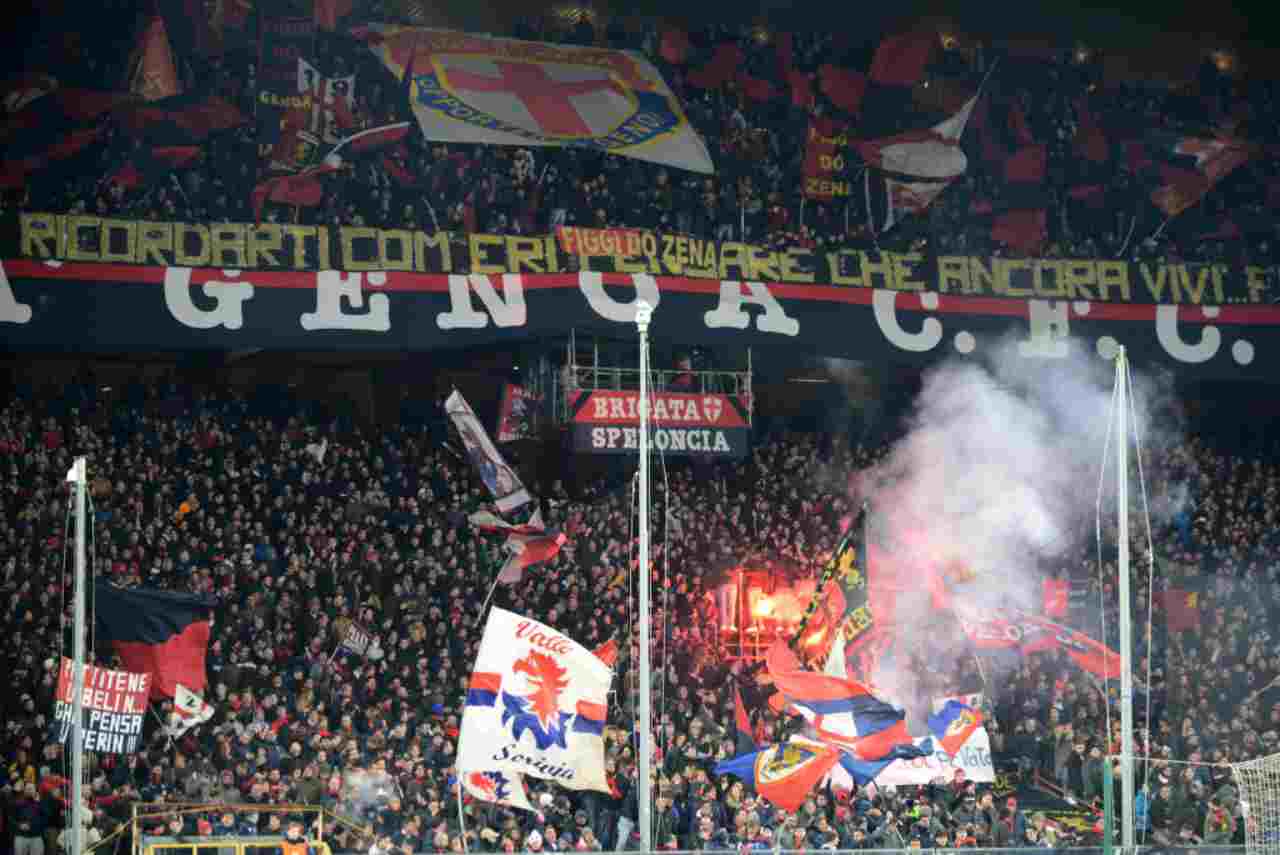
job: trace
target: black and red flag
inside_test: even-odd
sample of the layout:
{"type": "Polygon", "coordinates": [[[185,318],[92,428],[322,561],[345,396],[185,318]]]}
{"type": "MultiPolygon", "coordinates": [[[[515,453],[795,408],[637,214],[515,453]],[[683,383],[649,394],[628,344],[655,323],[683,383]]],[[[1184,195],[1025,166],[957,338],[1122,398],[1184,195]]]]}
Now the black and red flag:
{"type": "Polygon", "coordinates": [[[109,176],[108,181],[116,184],[126,191],[152,186],[171,173],[189,166],[201,156],[201,148],[193,145],[146,148],[140,149],[137,154],[109,176]]]}
{"type": "Polygon", "coordinates": [[[235,105],[219,96],[206,93],[188,93],[154,101],[134,101],[119,106],[112,110],[113,119],[125,134],[158,146],[173,146],[201,143],[212,135],[246,124],[249,120],[235,105]]]}
{"type": "Polygon", "coordinates": [[[1047,209],[1049,200],[1046,185],[1048,146],[1038,141],[1024,108],[1017,98],[994,98],[975,116],[975,126],[979,131],[981,152],[988,172],[993,175],[998,193],[991,198],[974,199],[969,214],[989,220],[991,240],[1019,254],[1029,256],[1039,254],[1047,238],[1047,209]]]}
{"type": "Polygon", "coordinates": [[[1162,162],[1156,163],[1156,172],[1150,197],[1152,204],[1168,218],[1173,218],[1201,200],[1214,186],[1251,157],[1254,152],[1250,144],[1223,134],[1213,136],[1199,137],[1186,136],[1175,139],[1165,146],[1148,145],[1148,151],[1160,154],[1162,162]]]}
{"type": "Polygon", "coordinates": [[[211,633],[212,615],[216,602],[210,598],[192,594],[146,589],[124,589],[100,581],[94,587],[94,610],[97,638],[111,642],[126,671],[151,674],[151,699],[173,698],[178,683],[201,695],[206,687],[206,653],[211,633]]]}
{"type": "Polygon", "coordinates": [[[0,123],[0,187],[20,187],[29,182],[32,176],[53,165],[77,155],[99,139],[103,133],[102,117],[117,104],[130,98],[127,92],[64,88],[31,94],[31,89],[14,90],[14,103],[21,106],[0,123]]]}

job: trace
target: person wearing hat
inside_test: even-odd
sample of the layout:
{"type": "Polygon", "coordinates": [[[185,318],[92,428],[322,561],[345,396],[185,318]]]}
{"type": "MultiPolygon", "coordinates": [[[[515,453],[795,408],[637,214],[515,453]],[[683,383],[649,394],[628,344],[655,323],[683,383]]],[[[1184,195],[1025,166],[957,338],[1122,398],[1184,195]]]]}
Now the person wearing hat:
{"type": "Polygon", "coordinates": [[[1015,796],[1011,795],[1005,801],[1005,812],[1010,829],[1012,841],[1019,841],[1025,838],[1026,822],[1025,814],[1019,808],[1018,801],[1015,796]]]}

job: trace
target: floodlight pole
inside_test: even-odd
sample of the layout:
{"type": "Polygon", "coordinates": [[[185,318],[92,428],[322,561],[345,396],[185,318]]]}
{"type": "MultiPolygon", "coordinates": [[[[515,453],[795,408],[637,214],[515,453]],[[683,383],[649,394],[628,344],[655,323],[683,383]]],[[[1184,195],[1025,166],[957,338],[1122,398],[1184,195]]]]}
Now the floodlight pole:
{"type": "Polygon", "coordinates": [[[78,854],[84,852],[83,763],[83,701],[86,663],[85,636],[86,608],[86,501],[87,463],[85,457],[78,457],[67,479],[73,482],[75,526],[74,583],[74,631],[73,642],[71,724],[69,736],[71,767],[71,809],[68,813],[70,824],[67,851],[78,854]]]}
{"type": "MultiPolygon", "coordinates": [[[[1135,855],[1135,811],[1133,716],[1132,624],[1131,610],[1128,478],[1129,408],[1128,368],[1125,348],[1121,346],[1116,358],[1117,456],[1118,554],[1117,569],[1118,573],[1121,735],[1121,822],[1123,855],[1135,855]]],[[[1110,834],[1110,829],[1105,829],[1104,834],[1110,834]]]]}
{"type": "MultiPolygon", "coordinates": [[[[638,815],[642,852],[653,852],[651,811],[652,805],[650,772],[652,731],[650,698],[651,677],[650,644],[650,605],[649,458],[649,391],[648,386],[649,354],[648,331],[653,308],[642,300],[637,303],[636,323],[639,337],[639,460],[638,465],[639,497],[639,532],[638,555],[639,594],[638,617],[639,652],[638,675],[639,680],[638,815]]],[[[627,841],[618,841],[618,849],[625,849],[627,841]]]]}

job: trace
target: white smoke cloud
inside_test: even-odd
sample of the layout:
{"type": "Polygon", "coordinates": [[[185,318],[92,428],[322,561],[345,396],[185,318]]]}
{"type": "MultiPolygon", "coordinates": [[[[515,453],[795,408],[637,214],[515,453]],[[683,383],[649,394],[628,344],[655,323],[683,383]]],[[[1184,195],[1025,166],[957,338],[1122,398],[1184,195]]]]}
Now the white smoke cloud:
{"type": "MultiPolygon", "coordinates": [[[[924,584],[928,568],[940,568],[966,602],[981,606],[1014,605],[1039,611],[1043,577],[1079,562],[1080,547],[1092,544],[1099,473],[1112,404],[1114,366],[1074,345],[1070,359],[1033,361],[1001,347],[986,363],[953,360],[927,373],[904,437],[881,463],[860,478],[861,491],[872,501],[875,540],[885,544],[875,576],[895,578],[898,591],[893,615],[877,615],[877,620],[893,623],[900,650],[923,649],[941,636],[938,625],[950,619],[934,610],[924,584]]],[[[1179,436],[1176,411],[1163,385],[1133,371],[1133,407],[1148,457],[1179,436]]],[[[907,691],[908,674],[880,673],[876,685],[907,691]]],[[[1176,511],[1178,491],[1169,489],[1155,512],[1166,516],[1176,511]]],[[[1105,493],[1114,519],[1114,461],[1109,466],[1105,493]]],[[[887,666],[900,669],[905,663],[898,657],[887,666]]]]}
{"type": "Polygon", "coordinates": [[[343,778],[345,801],[352,812],[359,817],[364,817],[371,811],[383,808],[394,798],[402,798],[398,784],[392,776],[385,771],[363,770],[358,769],[346,772],[343,778]]]}

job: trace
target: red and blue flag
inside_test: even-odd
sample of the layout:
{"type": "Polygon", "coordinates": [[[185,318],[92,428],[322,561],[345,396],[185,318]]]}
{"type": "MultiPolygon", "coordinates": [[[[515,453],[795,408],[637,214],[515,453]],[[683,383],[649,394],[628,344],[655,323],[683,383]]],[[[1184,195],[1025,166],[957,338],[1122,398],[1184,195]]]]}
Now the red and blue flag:
{"type": "Polygon", "coordinates": [[[787,811],[797,810],[804,802],[813,788],[827,775],[840,759],[841,752],[826,743],[798,737],[794,737],[786,743],[770,745],[762,749],[721,762],[714,769],[715,775],[732,774],[776,806],[787,811]]]}
{"type": "Polygon", "coordinates": [[[954,756],[976,730],[981,726],[983,719],[980,712],[967,705],[955,700],[948,700],[940,710],[928,718],[928,727],[944,751],[949,755],[954,756]]]}

